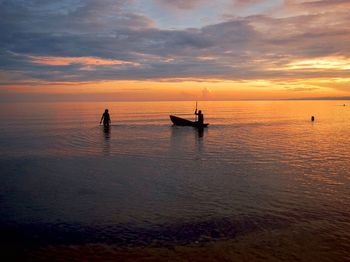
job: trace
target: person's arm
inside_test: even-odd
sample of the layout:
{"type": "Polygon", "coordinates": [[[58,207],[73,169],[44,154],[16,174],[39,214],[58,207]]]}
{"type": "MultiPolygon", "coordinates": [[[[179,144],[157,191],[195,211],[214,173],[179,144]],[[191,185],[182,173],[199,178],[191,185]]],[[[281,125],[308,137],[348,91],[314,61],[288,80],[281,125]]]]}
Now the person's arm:
{"type": "Polygon", "coordinates": [[[197,110],[197,108],[194,113],[196,115],[198,115],[197,110]]]}
{"type": "Polygon", "coordinates": [[[102,123],[104,116],[103,114],[100,121],[100,125],[102,123]]]}

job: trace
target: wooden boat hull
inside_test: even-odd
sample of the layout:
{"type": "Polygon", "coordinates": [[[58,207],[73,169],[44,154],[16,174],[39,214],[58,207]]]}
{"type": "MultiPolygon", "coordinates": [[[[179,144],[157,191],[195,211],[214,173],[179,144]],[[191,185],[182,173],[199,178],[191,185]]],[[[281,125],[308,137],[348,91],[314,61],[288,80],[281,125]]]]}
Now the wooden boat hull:
{"type": "Polygon", "coordinates": [[[170,118],[173,124],[179,126],[190,126],[198,128],[204,128],[208,126],[209,125],[208,123],[202,124],[198,124],[198,122],[192,121],[182,118],[176,116],[170,115],[170,118]]]}

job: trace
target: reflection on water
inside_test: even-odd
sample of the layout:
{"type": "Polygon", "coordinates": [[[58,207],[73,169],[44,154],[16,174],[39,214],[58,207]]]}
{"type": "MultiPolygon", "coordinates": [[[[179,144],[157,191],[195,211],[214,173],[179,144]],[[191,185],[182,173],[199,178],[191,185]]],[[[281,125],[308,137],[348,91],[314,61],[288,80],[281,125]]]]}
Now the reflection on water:
{"type": "Polygon", "coordinates": [[[108,126],[104,126],[102,127],[104,139],[103,150],[104,155],[110,155],[110,148],[111,150],[110,143],[111,128],[108,124],[108,126]]]}
{"type": "Polygon", "coordinates": [[[292,258],[304,261],[346,261],[346,254],[350,247],[350,144],[349,135],[350,111],[348,106],[338,106],[345,103],[335,101],[267,102],[200,102],[210,126],[203,130],[187,127],[172,126],[167,115],[172,114],[191,119],[193,111],[193,103],[183,102],[163,103],[113,103],[109,105],[98,103],[0,104],[0,180],[0,243],[11,243],[15,246],[29,243],[36,248],[51,245],[51,252],[55,252],[64,246],[93,244],[100,243],[121,248],[129,246],[158,248],[181,245],[198,253],[202,245],[217,254],[229,254],[228,247],[238,257],[249,249],[250,261],[271,256],[277,260],[292,258]],[[108,106],[114,125],[107,130],[98,125],[101,111],[108,106]],[[315,122],[310,121],[311,114],[315,116],[315,122]],[[316,260],[313,254],[323,254],[316,260]],[[263,248],[270,244],[274,249],[263,248]]]}
{"type": "Polygon", "coordinates": [[[197,131],[196,129],[198,136],[198,138],[202,138],[204,135],[204,128],[197,128],[197,131]]]}

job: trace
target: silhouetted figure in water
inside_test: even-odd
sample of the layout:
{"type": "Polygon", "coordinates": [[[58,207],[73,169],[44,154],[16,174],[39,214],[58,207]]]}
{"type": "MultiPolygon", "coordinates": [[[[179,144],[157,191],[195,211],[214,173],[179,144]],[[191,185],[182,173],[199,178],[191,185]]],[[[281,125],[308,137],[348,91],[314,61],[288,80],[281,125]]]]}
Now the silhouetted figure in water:
{"type": "Polygon", "coordinates": [[[111,147],[110,141],[111,135],[111,129],[109,125],[105,126],[104,125],[102,131],[104,143],[102,145],[102,150],[103,154],[107,156],[110,155],[111,147]]]}
{"type": "Polygon", "coordinates": [[[315,117],[313,115],[311,118],[312,123],[313,122],[315,121],[315,117]]]}
{"type": "Polygon", "coordinates": [[[108,128],[111,122],[110,116],[108,112],[108,109],[105,109],[105,111],[102,116],[100,121],[100,125],[101,124],[103,120],[103,126],[106,128],[108,128]]]}
{"type": "Polygon", "coordinates": [[[109,140],[110,136],[110,129],[109,125],[105,126],[104,125],[103,131],[105,139],[105,140],[109,140]]]}
{"type": "Polygon", "coordinates": [[[108,142],[110,138],[110,129],[109,125],[105,126],[104,125],[103,132],[105,141],[108,142]]]}
{"type": "Polygon", "coordinates": [[[197,121],[198,125],[203,125],[204,123],[204,115],[203,115],[201,110],[200,109],[197,113],[197,109],[196,109],[194,114],[198,116],[198,120],[197,121]]]}
{"type": "Polygon", "coordinates": [[[198,138],[202,138],[204,134],[204,128],[203,127],[199,127],[198,129],[197,127],[198,137],[198,138]]]}

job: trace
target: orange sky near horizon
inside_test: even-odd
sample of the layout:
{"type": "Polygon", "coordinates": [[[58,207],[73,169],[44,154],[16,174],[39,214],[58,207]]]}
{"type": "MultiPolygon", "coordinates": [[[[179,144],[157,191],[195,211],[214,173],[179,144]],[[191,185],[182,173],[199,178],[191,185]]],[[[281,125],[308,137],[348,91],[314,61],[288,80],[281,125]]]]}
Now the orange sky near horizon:
{"type": "Polygon", "coordinates": [[[181,100],[239,100],[284,99],[315,98],[326,97],[345,97],[350,95],[349,91],[345,87],[350,83],[350,79],[338,78],[336,79],[314,79],[282,81],[280,80],[250,80],[234,81],[215,79],[191,80],[181,79],[169,81],[170,80],[152,81],[154,80],[144,81],[127,80],[121,81],[110,81],[88,82],[79,83],[75,82],[67,83],[37,83],[33,85],[16,85],[11,87],[11,93],[19,95],[38,95],[42,94],[53,95],[59,95],[68,98],[70,95],[73,99],[85,95],[90,95],[90,100],[95,96],[96,100],[111,99],[126,101],[181,100]]]}

